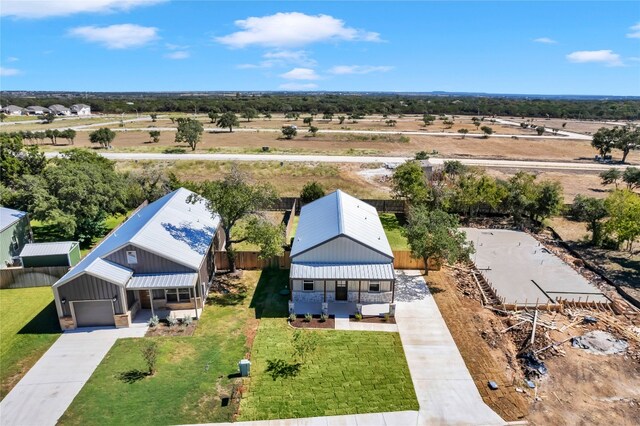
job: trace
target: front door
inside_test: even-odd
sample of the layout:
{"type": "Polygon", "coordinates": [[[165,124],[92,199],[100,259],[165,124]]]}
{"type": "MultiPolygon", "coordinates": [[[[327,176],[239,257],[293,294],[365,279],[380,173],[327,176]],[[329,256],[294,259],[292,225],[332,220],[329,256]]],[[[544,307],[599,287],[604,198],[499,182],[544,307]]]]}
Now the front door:
{"type": "Polygon", "coordinates": [[[337,281],[336,284],[335,299],[338,301],[343,300],[341,301],[346,301],[347,299],[347,282],[345,281],[337,281]]]}

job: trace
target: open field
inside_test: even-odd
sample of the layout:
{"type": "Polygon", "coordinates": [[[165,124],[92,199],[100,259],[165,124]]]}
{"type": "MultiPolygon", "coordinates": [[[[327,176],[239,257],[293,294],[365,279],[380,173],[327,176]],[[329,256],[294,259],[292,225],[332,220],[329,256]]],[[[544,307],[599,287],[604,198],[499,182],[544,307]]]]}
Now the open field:
{"type": "Polygon", "coordinates": [[[595,133],[602,127],[611,128],[617,125],[622,126],[627,125],[626,121],[615,122],[603,121],[579,120],[572,119],[552,118],[547,119],[538,117],[537,118],[525,117],[524,119],[521,117],[508,117],[509,120],[519,123],[531,119],[533,124],[546,127],[547,129],[551,129],[555,128],[588,135],[595,133]],[[562,126],[565,122],[566,124],[564,128],[562,126]]]}
{"type": "Polygon", "coordinates": [[[51,287],[35,287],[33,288],[11,289],[0,289],[0,399],[4,397],[53,343],[58,337],[60,332],[51,287]]]}

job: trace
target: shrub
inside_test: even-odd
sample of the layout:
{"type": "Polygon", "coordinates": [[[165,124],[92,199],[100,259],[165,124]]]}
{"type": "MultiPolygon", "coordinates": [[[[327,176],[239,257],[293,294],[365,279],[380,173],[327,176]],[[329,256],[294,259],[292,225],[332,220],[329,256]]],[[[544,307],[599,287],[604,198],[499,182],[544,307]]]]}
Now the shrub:
{"type": "Polygon", "coordinates": [[[363,317],[361,313],[356,313],[355,316],[355,320],[358,321],[362,320],[363,317]]]}
{"type": "Polygon", "coordinates": [[[147,325],[150,327],[156,327],[159,323],[159,319],[157,315],[154,315],[148,320],[147,325]]]}
{"type": "Polygon", "coordinates": [[[177,325],[179,321],[178,318],[177,318],[171,314],[168,314],[165,319],[171,328],[172,327],[177,325]]]}
{"type": "Polygon", "coordinates": [[[420,151],[415,154],[415,159],[418,160],[428,160],[429,158],[429,156],[427,152],[425,151],[420,151]]]}
{"type": "Polygon", "coordinates": [[[177,148],[173,147],[171,148],[166,148],[163,152],[166,154],[182,154],[186,153],[186,150],[183,148],[177,148]]]}
{"type": "Polygon", "coordinates": [[[312,318],[312,315],[310,313],[306,313],[304,316],[304,321],[307,322],[311,322],[312,318]]]}
{"type": "Polygon", "coordinates": [[[148,374],[152,376],[155,372],[155,368],[157,359],[158,351],[158,345],[156,341],[152,340],[145,345],[141,348],[141,352],[148,369],[148,374]]]}
{"type": "Polygon", "coordinates": [[[390,320],[390,315],[388,312],[384,314],[384,321],[387,322],[390,320]]]}
{"type": "Polygon", "coordinates": [[[290,322],[294,322],[295,321],[297,317],[295,313],[291,313],[288,318],[290,322]]]}
{"type": "Polygon", "coordinates": [[[307,182],[302,189],[300,196],[301,201],[306,204],[316,200],[325,196],[325,191],[321,184],[315,181],[307,182]]]}
{"type": "Polygon", "coordinates": [[[193,323],[193,319],[191,315],[187,314],[185,314],[182,320],[182,324],[186,327],[192,324],[193,323]]]}
{"type": "Polygon", "coordinates": [[[327,318],[328,320],[328,315],[326,313],[322,313],[320,317],[320,322],[326,322],[327,318]]]}

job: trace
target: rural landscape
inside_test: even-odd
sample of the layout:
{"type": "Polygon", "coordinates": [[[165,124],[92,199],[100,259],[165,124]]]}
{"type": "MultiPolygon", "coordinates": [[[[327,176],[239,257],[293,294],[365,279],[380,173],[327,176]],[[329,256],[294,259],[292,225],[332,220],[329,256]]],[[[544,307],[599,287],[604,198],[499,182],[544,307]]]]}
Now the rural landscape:
{"type": "MultiPolygon", "coordinates": [[[[437,21],[422,29],[416,17],[437,11],[450,20],[462,12],[463,3],[413,2],[388,12],[389,2],[363,2],[362,21],[352,2],[341,12],[334,3],[275,4],[159,1],[51,2],[47,11],[38,2],[2,1],[0,112],[0,426],[182,424],[258,425],[636,425],[640,416],[640,77],[637,64],[640,14],[624,1],[615,5],[630,12],[624,19],[600,1],[586,4],[622,28],[619,36],[610,25],[600,29],[616,50],[585,51],[566,33],[554,34],[520,19],[523,4],[481,2],[466,6],[512,19],[534,35],[517,40],[515,28],[486,28],[475,33],[482,43],[505,35],[504,51],[520,43],[559,60],[556,80],[542,78],[550,64],[535,64],[517,83],[499,74],[472,80],[440,45],[427,55],[448,64],[428,85],[414,78],[432,65],[419,57],[411,68],[399,59],[409,36],[387,21],[404,14],[418,37],[432,37],[437,21]],[[83,56],[86,74],[73,79],[53,69],[49,81],[31,67],[63,54],[60,45],[83,56]],[[50,52],[24,34],[37,28],[57,40],[50,52]],[[236,19],[218,18],[215,30],[205,30],[203,20],[216,6],[236,19]],[[168,17],[193,16],[192,28],[170,28],[168,17]],[[214,52],[215,61],[198,72],[191,68],[214,52]]],[[[567,25],[578,34],[589,30],[578,2],[540,5],[549,15],[573,13],[567,25]]],[[[509,54],[482,46],[476,49],[494,59],[509,54]]],[[[469,40],[450,32],[452,47],[469,40]]],[[[473,57],[481,71],[490,60],[473,57]]]]}

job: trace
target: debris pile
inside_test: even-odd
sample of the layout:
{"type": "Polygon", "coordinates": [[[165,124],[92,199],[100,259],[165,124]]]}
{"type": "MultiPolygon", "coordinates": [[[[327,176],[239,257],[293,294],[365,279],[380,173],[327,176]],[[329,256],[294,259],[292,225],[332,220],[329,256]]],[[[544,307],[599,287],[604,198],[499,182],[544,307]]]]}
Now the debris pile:
{"type": "Polygon", "coordinates": [[[627,352],[629,345],[625,340],[617,339],[610,333],[600,330],[594,330],[583,335],[572,339],[572,346],[575,348],[580,348],[594,354],[603,355],[609,355],[627,352]]]}

